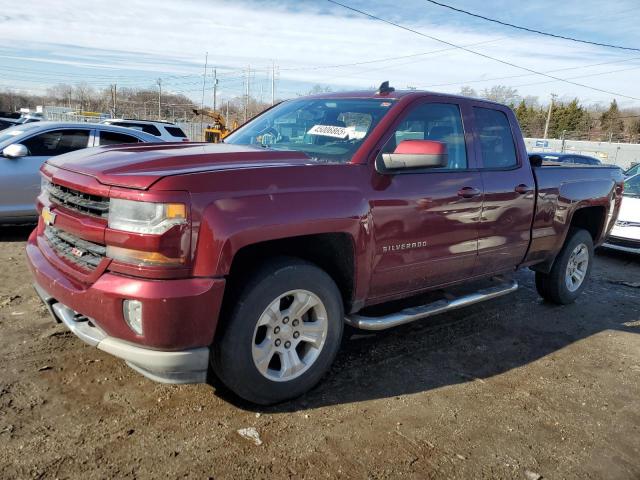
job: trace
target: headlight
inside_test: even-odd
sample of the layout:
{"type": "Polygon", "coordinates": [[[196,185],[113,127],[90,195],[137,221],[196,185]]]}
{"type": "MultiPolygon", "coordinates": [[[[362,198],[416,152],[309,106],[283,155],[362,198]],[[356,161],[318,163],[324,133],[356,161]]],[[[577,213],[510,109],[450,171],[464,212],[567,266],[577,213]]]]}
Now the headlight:
{"type": "Polygon", "coordinates": [[[136,201],[112,198],[110,202],[108,220],[108,226],[112,229],[136,233],[149,234],[161,234],[167,231],[174,226],[186,223],[186,208],[184,204],[176,203],[156,203],[136,201]]]}

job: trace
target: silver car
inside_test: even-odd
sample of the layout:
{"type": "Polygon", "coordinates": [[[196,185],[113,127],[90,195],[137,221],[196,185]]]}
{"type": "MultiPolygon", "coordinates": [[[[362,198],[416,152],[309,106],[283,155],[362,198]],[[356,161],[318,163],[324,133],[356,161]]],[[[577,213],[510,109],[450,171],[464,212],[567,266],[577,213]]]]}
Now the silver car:
{"type": "Polygon", "coordinates": [[[0,131],[0,208],[0,223],[21,223],[33,221],[37,216],[35,201],[40,189],[40,180],[39,169],[44,162],[51,157],[81,149],[95,146],[143,142],[147,143],[162,142],[158,137],[139,131],[122,127],[85,123],[47,122],[43,121],[19,125],[0,131]]]}

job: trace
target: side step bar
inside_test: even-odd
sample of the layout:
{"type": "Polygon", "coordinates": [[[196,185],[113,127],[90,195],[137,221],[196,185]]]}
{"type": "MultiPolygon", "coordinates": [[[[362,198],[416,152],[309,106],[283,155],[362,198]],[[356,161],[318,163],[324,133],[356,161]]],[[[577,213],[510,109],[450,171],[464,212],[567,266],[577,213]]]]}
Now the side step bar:
{"type": "Polygon", "coordinates": [[[364,330],[383,330],[453,310],[496,298],[518,290],[518,285],[517,281],[513,280],[502,284],[480,290],[474,293],[449,300],[445,299],[439,300],[432,303],[416,307],[409,308],[384,316],[376,317],[364,316],[356,314],[347,316],[345,318],[346,323],[356,328],[364,330]]]}

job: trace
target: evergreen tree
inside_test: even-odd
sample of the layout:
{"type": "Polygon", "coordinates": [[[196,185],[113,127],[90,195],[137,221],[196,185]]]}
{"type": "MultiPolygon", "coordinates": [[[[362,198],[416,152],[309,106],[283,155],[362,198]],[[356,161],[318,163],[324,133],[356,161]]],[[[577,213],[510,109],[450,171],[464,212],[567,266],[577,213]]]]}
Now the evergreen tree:
{"type": "Polygon", "coordinates": [[[620,116],[620,112],[616,100],[613,99],[608,110],[602,113],[600,117],[600,122],[602,130],[607,136],[611,135],[616,136],[624,132],[624,123],[620,116]]]}
{"type": "Polygon", "coordinates": [[[551,137],[560,138],[564,135],[575,137],[583,133],[587,124],[586,117],[586,112],[580,104],[577,98],[567,104],[559,103],[555,104],[552,113],[552,119],[549,132],[551,137]]]}

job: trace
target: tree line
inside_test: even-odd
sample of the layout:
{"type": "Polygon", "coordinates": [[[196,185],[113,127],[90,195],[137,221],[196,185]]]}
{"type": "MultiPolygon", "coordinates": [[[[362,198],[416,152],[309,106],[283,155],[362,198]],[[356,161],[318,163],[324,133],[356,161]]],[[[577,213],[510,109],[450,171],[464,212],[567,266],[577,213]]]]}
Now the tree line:
{"type": "MultiPolygon", "coordinates": [[[[212,121],[208,116],[200,117],[201,105],[182,94],[163,90],[161,94],[159,88],[131,88],[112,86],[101,89],[97,89],[85,83],[72,84],[59,84],[48,88],[44,94],[33,94],[8,90],[0,90],[0,112],[15,112],[22,108],[35,109],[36,106],[63,107],[81,115],[86,114],[100,113],[119,118],[127,118],[195,122],[203,121],[206,125],[212,121]]],[[[271,105],[254,99],[241,96],[227,99],[218,99],[218,112],[229,116],[228,123],[243,123],[245,114],[250,118],[271,105]]]]}

